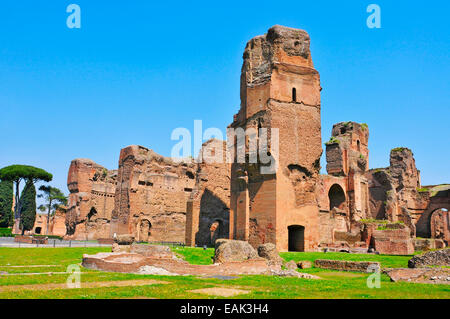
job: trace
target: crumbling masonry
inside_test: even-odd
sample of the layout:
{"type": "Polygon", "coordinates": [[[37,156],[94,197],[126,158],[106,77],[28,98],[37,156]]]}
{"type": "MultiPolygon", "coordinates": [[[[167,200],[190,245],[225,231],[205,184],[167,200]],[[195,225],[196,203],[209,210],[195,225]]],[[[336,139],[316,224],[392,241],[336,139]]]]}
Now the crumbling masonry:
{"type": "MultiPolygon", "coordinates": [[[[121,150],[118,170],[110,171],[89,160],[73,160],[69,171],[68,186],[71,194],[66,220],[67,236],[78,239],[112,238],[116,234],[131,234],[139,241],[183,242],[189,245],[212,245],[218,237],[245,240],[254,246],[266,243],[274,243],[279,251],[314,251],[326,249],[363,252],[371,248],[382,253],[411,254],[415,249],[437,248],[447,245],[450,239],[449,218],[450,198],[448,185],[422,187],[412,152],[405,148],[391,150],[389,168],[369,169],[369,129],[367,125],[353,122],[339,123],[333,126],[330,140],[324,144],[328,175],[320,175],[320,159],[322,155],[321,124],[320,76],[313,64],[310,49],[310,36],[304,31],[275,25],[264,35],[251,39],[245,48],[241,73],[241,107],[228,128],[247,130],[254,129],[259,138],[260,129],[278,129],[279,148],[275,158],[272,149],[273,136],[268,134],[267,156],[277,160],[277,169],[271,174],[262,174],[261,169],[265,164],[258,158],[257,163],[221,163],[206,161],[198,163],[191,160],[178,163],[141,146],[131,146],[121,150]],[[415,240],[416,236],[433,240],[415,240]]],[[[201,153],[204,159],[228,148],[224,141],[212,140],[204,143],[201,153]]],[[[232,154],[238,154],[236,143],[228,143],[232,154]]],[[[245,142],[245,152],[249,158],[253,150],[245,142]]]]}

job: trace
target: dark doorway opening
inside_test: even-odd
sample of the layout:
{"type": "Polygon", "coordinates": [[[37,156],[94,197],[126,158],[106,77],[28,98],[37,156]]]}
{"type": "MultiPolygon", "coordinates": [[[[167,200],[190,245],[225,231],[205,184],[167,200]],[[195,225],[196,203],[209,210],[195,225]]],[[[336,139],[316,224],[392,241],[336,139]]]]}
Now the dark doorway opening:
{"type": "Polygon", "coordinates": [[[330,206],[330,211],[335,207],[336,207],[340,209],[345,209],[346,198],[345,195],[344,191],[341,186],[337,185],[339,184],[334,184],[330,189],[328,194],[330,206]]]}
{"type": "Polygon", "coordinates": [[[303,226],[297,225],[293,225],[288,227],[288,249],[289,251],[300,252],[304,252],[305,250],[304,239],[304,235],[305,227],[303,226]]]}
{"type": "Polygon", "coordinates": [[[36,227],[35,230],[35,234],[41,234],[41,229],[42,231],[41,227],[36,227]]]}

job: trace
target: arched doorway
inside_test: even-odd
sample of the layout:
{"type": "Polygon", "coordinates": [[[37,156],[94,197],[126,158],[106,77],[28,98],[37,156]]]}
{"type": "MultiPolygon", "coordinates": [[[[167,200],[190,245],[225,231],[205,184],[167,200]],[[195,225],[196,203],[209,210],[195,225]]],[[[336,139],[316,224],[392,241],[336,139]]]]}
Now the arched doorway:
{"type": "Polygon", "coordinates": [[[95,208],[93,206],[87,216],[87,220],[88,222],[92,221],[97,214],[97,212],[95,208]]]}
{"type": "Polygon", "coordinates": [[[146,219],[139,221],[138,230],[138,234],[137,238],[138,242],[148,242],[150,234],[151,226],[152,228],[150,221],[146,219]]]}
{"type": "Polygon", "coordinates": [[[345,210],[346,204],[346,198],[345,193],[341,186],[337,184],[333,184],[329,190],[328,194],[330,207],[330,211],[335,207],[342,210],[345,210]]]}
{"type": "Polygon", "coordinates": [[[292,225],[288,227],[288,249],[289,251],[300,252],[304,252],[305,250],[304,237],[305,226],[296,225],[292,225]]]}

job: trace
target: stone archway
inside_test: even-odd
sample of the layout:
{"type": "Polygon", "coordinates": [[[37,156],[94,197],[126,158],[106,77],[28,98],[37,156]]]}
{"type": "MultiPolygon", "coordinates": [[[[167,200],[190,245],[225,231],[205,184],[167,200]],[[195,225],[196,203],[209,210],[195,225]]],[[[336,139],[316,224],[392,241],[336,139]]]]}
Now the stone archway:
{"type": "Polygon", "coordinates": [[[288,226],[288,249],[289,251],[300,252],[304,252],[305,250],[305,244],[304,239],[305,227],[300,225],[290,225],[292,226],[288,226]]]}
{"type": "Polygon", "coordinates": [[[443,209],[450,211],[450,197],[433,197],[430,202],[427,209],[425,211],[416,222],[416,236],[424,238],[431,238],[432,234],[431,223],[433,214],[437,211],[443,209]]]}
{"type": "Polygon", "coordinates": [[[137,232],[137,241],[140,242],[149,242],[150,232],[152,226],[149,220],[145,219],[143,219],[138,223],[137,232]]]}
{"type": "Polygon", "coordinates": [[[329,207],[330,211],[335,207],[342,210],[345,210],[346,202],[346,198],[345,193],[341,186],[337,184],[333,184],[330,188],[328,193],[329,203],[329,207]]]}

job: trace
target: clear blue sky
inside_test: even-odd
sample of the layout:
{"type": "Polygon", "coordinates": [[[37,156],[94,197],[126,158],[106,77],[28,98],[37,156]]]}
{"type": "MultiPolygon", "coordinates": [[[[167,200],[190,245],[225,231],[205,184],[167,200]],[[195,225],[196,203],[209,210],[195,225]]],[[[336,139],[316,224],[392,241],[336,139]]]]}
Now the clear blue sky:
{"type": "Polygon", "coordinates": [[[75,158],[89,158],[110,169],[116,169],[120,149],[130,144],[140,144],[168,156],[175,142],[170,140],[171,131],[177,127],[193,128],[194,119],[202,119],[204,127],[226,128],[239,108],[239,81],[243,50],[247,41],[276,24],[304,29],[310,34],[313,61],[321,75],[322,91],[322,134],[324,143],[329,137],[333,123],[350,120],[368,123],[370,130],[370,168],[388,166],[390,148],[404,146],[413,149],[418,167],[422,172],[422,185],[450,182],[449,158],[450,72],[449,1],[441,1],[234,1],[98,1],[93,0],[49,1],[22,1],[2,0],[0,8],[0,167],[17,163],[41,167],[54,174],[53,184],[67,192],[66,181],[70,161],[75,158]],[[81,6],[81,30],[69,29],[66,25],[66,8],[71,2],[81,6]],[[381,6],[382,29],[370,29],[366,27],[367,7],[371,2],[381,6]]]}

